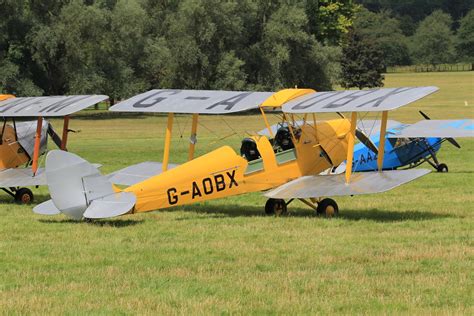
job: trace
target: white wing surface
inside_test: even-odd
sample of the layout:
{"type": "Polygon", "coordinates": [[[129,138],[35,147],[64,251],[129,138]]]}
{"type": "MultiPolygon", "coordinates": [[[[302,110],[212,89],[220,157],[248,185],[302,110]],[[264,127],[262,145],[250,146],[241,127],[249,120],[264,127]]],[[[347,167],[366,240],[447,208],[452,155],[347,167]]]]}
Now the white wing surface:
{"type": "Polygon", "coordinates": [[[426,169],[411,169],[409,170],[400,170],[377,172],[379,171],[353,173],[349,185],[345,181],[345,174],[327,175],[306,176],[298,178],[272,190],[269,191],[264,195],[270,198],[314,198],[330,196],[341,196],[367,194],[385,192],[429,173],[430,171],[426,169]]]}
{"type": "Polygon", "coordinates": [[[387,135],[388,138],[407,138],[430,137],[449,138],[470,137],[474,137],[474,120],[470,119],[463,119],[459,120],[425,120],[409,125],[393,134],[392,133],[387,135]]]}
{"type": "Polygon", "coordinates": [[[123,112],[139,112],[162,113],[190,113],[213,114],[222,114],[239,112],[258,108],[260,104],[273,94],[272,92],[229,91],[207,90],[152,90],[135,96],[117,104],[109,109],[112,111],[123,112]]]}
{"type": "Polygon", "coordinates": [[[283,105],[283,112],[292,113],[311,113],[334,112],[360,112],[383,111],[392,110],[416,101],[438,90],[437,87],[429,86],[431,87],[411,87],[389,88],[362,90],[349,90],[337,91],[319,92],[311,93],[295,99],[283,105]]]}
{"type": "Polygon", "coordinates": [[[72,96],[53,96],[31,97],[25,97],[11,98],[0,102],[0,116],[5,117],[35,117],[39,116],[48,117],[55,117],[69,115],[84,109],[100,102],[108,99],[108,96],[104,95],[76,95],[72,96]]]}

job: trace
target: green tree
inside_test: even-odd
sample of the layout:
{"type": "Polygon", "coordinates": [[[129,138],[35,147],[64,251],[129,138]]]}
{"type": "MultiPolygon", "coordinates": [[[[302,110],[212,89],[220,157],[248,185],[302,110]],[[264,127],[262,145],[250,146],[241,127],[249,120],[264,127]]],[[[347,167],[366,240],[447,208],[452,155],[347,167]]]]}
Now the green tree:
{"type": "Polygon", "coordinates": [[[308,21],[303,8],[283,6],[273,13],[265,27],[262,41],[259,45],[261,64],[259,68],[258,81],[265,89],[276,89],[297,86],[314,88],[318,90],[327,90],[331,88],[334,78],[332,73],[340,55],[338,49],[321,45],[313,36],[305,31],[308,21]]]}
{"type": "Polygon", "coordinates": [[[383,58],[381,53],[376,44],[372,38],[365,37],[353,30],[348,33],[347,41],[343,47],[342,53],[343,55],[341,63],[342,72],[341,77],[341,85],[346,88],[358,87],[359,89],[377,87],[383,86],[383,77],[382,73],[384,70],[383,58]]]}
{"type": "Polygon", "coordinates": [[[222,58],[217,66],[216,71],[216,79],[211,87],[212,89],[223,90],[235,90],[237,91],[245,89],[247,84],[246,79],[247,76],[244,71],[243,67],[245,63],[240,59],[236,56],[234,50],[224,54],[222,58]]]}
{"type": "Polygon", "coordinates": [[[411,40],[411,54],[414,61],[419,64],[432,64],[449,63],[453,62],[455,57],[454,42],[454,37],[451,28],[452,20],[450,15],[438,10],[437,10],[423,20],[420,24],[411,40]]]}
{"type": "Polygon", "coordinates": [[[361,36],[370,38],[374,41],[381,51],[384,59],[384,64],[388,66],[401,65],[406,65],[410,63],[408,45],[408,41],[401,30],[400,21],[394,18],[390,17],[389,13],[385,11],[378,13],[371,12],[364,8],[361,8],[357,13],[355,17],[353,26],[361,36]]]}
{"type": "Polygon", "coordinates": [[[0,12],[2,12],[2,17],[0,21],[0,91],[4,93],[11,93],[20,96],[37,95],[43,92],[41,88],[32,79],[37,72],[35,65],[31,58],[30,48],[26,40],[28,34],[33,26],[34,21],[31,17],[31,12],[29,6],[29,2],[25,0],[4,0],[0,2],[0,12]]]}
{"type": "Polygon", "coordinates": [[[352,24],[352,19],[357,7],[353,0],[306,0],[305,8],[308,18],[309,32],[315,36],[317,40],[323,43],[334,45],[340,44],[344,36],[348,31],[352,24]]]}
{"type": "Polygon", "coordinates": [[[474,10],[471,10],[460,22],[460,26],[457,33],[457,43],[456,43],[458,55],[460,60],[470,62],[474,62],[474,10]]]}
{"type": "Polygon", "coordinates": [[[387,10],[392,11],[394,16],[410,16],[414,22],[418,22],[422,20],[431,13],[436,10],[442,10],[452,16],[455,21],[466,15],[469,10],[474,9],[474,0],[401,0],[397,1],[389,0],[358,0],[356,1],[371,11],[376,12],[387,10]]]}

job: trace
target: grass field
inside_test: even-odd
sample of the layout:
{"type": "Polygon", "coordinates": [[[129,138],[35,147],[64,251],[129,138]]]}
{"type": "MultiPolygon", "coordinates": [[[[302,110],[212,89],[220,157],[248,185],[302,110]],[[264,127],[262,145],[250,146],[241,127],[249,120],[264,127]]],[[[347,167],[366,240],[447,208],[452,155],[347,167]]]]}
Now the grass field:
{"type": "MultiPolygon", "coordinates": [[[[135,314],[311,314],[319,313],[358,314],[474,314],[473,238],[474,220],[474,141],[461,139],[462,151],[445,144],[439,155],[440,160],[449,164],[450,172],[446,174],[432,173],[419,180],[384,194],[337,199],[341,210],[340,217],[331,220],[316,217],[312,210],[297,202],[290,204],[290,215],[278,218],[263,215],[264,196],[252,194],[139,215],[133,215],[90,223],[69,221],[65,216],[46,217],[33,214],[30,206],[16,206],[6,194],[0,195],[0,314],[97,314],[112,313],[135,314]]],[[[145,160],[161,160],[165,118],[160,116],[121,116],[88,112],[71,122],[71,127],[82,131],[70,136],[70,150],[93,162],[102,163],[104,173],[145,160]]],[[[451,73],[391,74],[386,77],[386,86],[437,85],[441,90],[421,101],[391,113],[391,118],[409,122],[420,120],[419,109],[438,119],[474,117],[474,72],[451,73]]],[[[229,142],[236,148],[246,131],[258,130],[264,126],[258,116],[204,117],[199,128],[198,155],[229,142]]],[[[186,160],[190,117],[178,116],[174,131],[172,162],[182,162],[186,160]]],[[[46,187],[35,190],[37,202],[48,199],[46,187]]]]}

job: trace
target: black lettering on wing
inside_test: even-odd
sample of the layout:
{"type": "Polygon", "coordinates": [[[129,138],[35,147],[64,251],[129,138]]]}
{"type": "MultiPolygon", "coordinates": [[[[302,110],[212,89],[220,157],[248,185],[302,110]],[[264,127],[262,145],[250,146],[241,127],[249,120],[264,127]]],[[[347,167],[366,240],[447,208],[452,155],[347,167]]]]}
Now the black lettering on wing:
{"type": "Polygon", "coordinates": [[[136,101],[132,106],[132,107],[137,108],[148,108],[154,106],[164,100],[168,98],[160,95],[169,95],[167,96],[175,95],[183,91],[181,90],[160,90],[148,96],[144,97],[141,99],[136,101]]]}
{"type": "Polygon", "coordinates": [[[324,106],[323,108],[329,108],[333,109],[340,108],[348,104],[349,103],[354,101],[361,97],[372,93],[377,90],[366,90],[364,91],[358,90],[354,91],[341,91],[342,96],[341,97],[331,101],[331,102],[324,106]]]}
{"type": "Polygon", "coordinates": [[[29,102],[26,106],[23,104],[31,101],[35,98],[29,97],[25,97],[27,98],[22,98],[17,100],[13,99],[13,101],[8,103],[7,105],[0,107],[0,113],[4,113],[10,110],[11,109],[16,107],[22,104],[26,107],[29,106],[29,102]]]}
{"type": "Polygon", "coordinates": [[[338,94],[340,92],[336,92],[330,91],[332,92],[317,92],[315,96],[309,98],[298,103],[292,107],[292,110],[301,110],[306,109],[313,106],[318,103],[321,102],[338,94]]]}
{"type": "Polygon", "coordinates": [[[49,112],[47,113],[54,111],[54,112],[58,112],[67,107],[77,102],[88,98],[89,96],[85,95],[87,96],[76,96],[68,97],[64,99],[49,105],[45,106],[39,110],[40,113],[45,112],[49,112]]]}
{"type": "MultiPolygon", "coordinates": [[[[359,108],[364,107],[377,107],[384,101],[388,98],[390,97],[416,88],[404,87],[406,88],[397,88],[383,95],[367,101],[357,107],[359,108]]],[[[375,92],[381,90],[372,90],[375,92]]]]}
{"type": "Polygon", "coordinates": [[[206,110],[214,109],[218,106],[222,106],[226,105],[225,110],[230,110],[239,102],[251,94],[253,92],[243,92],[227,99],[219,101],[213,104],[206,108],[206,110]]]}

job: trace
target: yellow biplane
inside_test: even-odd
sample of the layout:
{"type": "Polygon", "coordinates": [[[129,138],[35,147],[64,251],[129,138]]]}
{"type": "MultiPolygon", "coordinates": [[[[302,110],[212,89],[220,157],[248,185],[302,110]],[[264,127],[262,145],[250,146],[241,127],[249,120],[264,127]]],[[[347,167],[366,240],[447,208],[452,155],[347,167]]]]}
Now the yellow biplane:
{"type": "Polygon", "coordinates": [[[34,197],[32,192],[28,187],[35,187],[47,184],[44,169],[39,167],[39,157],[46,152],[49,135],[60,150],[67,150],[67,144],[70,116],[74,113],[109,98],[104,95],[51,96],[33,97],[22,97],[16,98],[12,95],[0,95],[0,115],[3,119],[0,138],[0,189],[12,196],[19,203],[31,203],[34,197]],[[56,134],[50,123],[44,119],[46,117],[64,117],[62,138],[56,134]],[[37,119],[34,121],[16,121],[33,117],[37,119]]]}
{"type": "Polygon", "coordinates": [[[159,163],[147,162],[125,168],[108,175],[102,175],[97,168],[77,155],[62,151],[49,151],[46,160],[46,176],[51,199],[35,207],[33,212],[46,215],[63,213],[75,219],[93,219],[145,212],[251,192],[262,191],[269,198],[265,206],[266,214],[285,214],[288,204],[294,199],[299,199],[319,213],[330,217],[338,212],[337,202],[327,197],[384,192],[427,174],[429,170],[421,169],[382,171],[384,154],[378,155],[379,171],[353,173],[351,166],[356,138],[369,145],[370,140],[357,126],[358,112],[382,112],[379,147],[374,149],[383,154],[388,111],[418,100],[438,90],[435,86],[360,90],[317,92],[311,89],[286,89],[275,93],[195,90],[154,90],[135,96],[112,107],[111,111],[125,112],[168,113],[168,120],[165,138],[163,162],[159,163]],[[268,136],[254,135],[244,139],[239,153],[228,146],[224,146],[194,159],[199,114],[223,114],[254,110],[259,110],[268,132],[268,136]],[[191,142],[189,146],[189,161],[180,165],[170,165],[169,159],[174,113],[192,114],[191,142]],[[348,118],[320,121],[315,118],[318,113],[337,113],[349,112],[348,118]],[[280,128],[274,129],[268,123],[267,115],[269,111],[280,113],[282,121],[280,128]],[[344,174],[320,174],[326,170],[337,166],[346,160],[348,165],[344,174]],[[303,119],[296,124],[295,115],[301,115],[303,119]],[[114,184],[127,185],[125,189],[120,189],[114,184]]]}

